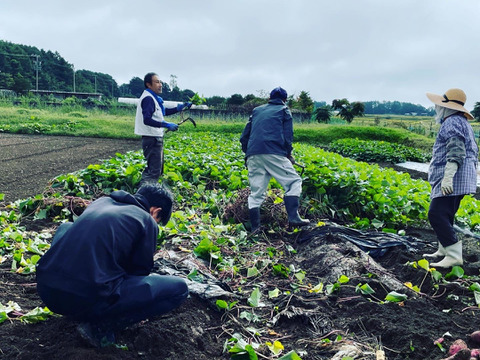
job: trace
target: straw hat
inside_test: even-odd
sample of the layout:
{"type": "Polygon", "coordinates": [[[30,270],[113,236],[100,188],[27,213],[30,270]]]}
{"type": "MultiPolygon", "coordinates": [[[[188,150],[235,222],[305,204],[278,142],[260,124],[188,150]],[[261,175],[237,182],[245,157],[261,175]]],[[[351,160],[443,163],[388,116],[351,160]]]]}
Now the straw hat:
{"type": "Polygon", "coordinates": [[[453,88],[446,91],[444,95],[438,95],[431,93],[426,93],[427,97],[435,104],[449,109],[457,110],[463,112],[468,119],[473,119],[474,117],[468,111],[464,106],[466,101],[466,95],[463,90],[457,88],[453,88]]]}

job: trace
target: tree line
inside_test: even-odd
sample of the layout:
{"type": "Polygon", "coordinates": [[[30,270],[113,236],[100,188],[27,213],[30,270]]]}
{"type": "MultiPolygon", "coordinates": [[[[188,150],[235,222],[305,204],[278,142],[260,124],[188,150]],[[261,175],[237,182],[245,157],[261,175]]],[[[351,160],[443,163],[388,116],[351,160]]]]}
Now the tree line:
{"type": "MultiPolygon", "coordinates": [[[[118,85],[111,75],[87,70],[75,70],[74,65],[67,62],[58,52],[46,51],[32,46],[22,45],[0,40],[0,89],[11,90],[18,94],[26,94],[31,90],[49,90],[69,92],[97,93],[109,98],[124,97],[139,97],[144,89],[143,79],[134,76],[129,83],[118,85]]],[[[289,106],[292,110],[310,113],[318,121],[324,121],[325,117],[336,112],[344,114],[348,119],[353,108],[359,113],[370,114],[390,114],[403,115],[408,114],[434,116],[434,108],[426,108],[420,105],[396,101],[373,101],[363,102],[363,112],[355,102],[351,104],[345,99],[335,99],[330,106],[323,102],[314,101],[306,90],[297,95],[292,93],[287,100],[289,106]],[[352,109],[347,108],[351,105],[352,109]]],[[[248,94],[244,96],[240,94],[234,94],[229,97],[214,96],[205,98],[207,104],[210,108],[240,112],[249,112],[255,107],[265,103],[268,99],[268,93],[259,93],[258,95],[248,94]]],[[[171,75],[168,83],[164,82],[162,97],[166,100],[179,101],[187,101],[196,93],[191,89],[179,89],[175,75],[171,75]]],[[[476,103],[473,113],[476,119],[480,119],[480,103],[476,103]]]]}

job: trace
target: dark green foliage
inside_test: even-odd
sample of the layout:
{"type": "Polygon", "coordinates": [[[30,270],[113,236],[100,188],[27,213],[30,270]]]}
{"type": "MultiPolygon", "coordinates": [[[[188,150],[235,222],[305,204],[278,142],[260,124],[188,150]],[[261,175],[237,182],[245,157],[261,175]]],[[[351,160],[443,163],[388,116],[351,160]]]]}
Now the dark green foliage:
{"type": "Polygon", "coordinates": [[[474,107],[473,111],[471,113],[474,117],[477,120],[475,121],[480,121],[480,102],[477,102],[474,107]]]}
{"type": "Polygon", "coordinates": [[[432,150],[434,139],[429,138],[400,129],[370,126],[345,126],[341,125],[335,126],[332,125],[313,131],[309,128],[295,128],[295,142],[304,142],[320,146],[327,146],[333,141],[346,138],[356,138],[360,140],[382,140],[392,143],[396,143],[424,150],[428,152],[432,150]]]}
{"type": "Polygon", "coordinates": [[[359,102],[350,103],[347,99],[335,99],[332,103],[333,110],[338,110],[338,116],[340,117],[349,123],[351,123],[356,116],[361,117],[359,116],[364,116],[364,112],[365,108],[363,103],[359,102]]]}
{"type": "Polygon", "coordinates": [[[74,66],[66,61],[58,52],[45,51],[32,46],[20,45],[0,40],[0,88],[12,90],[20,94],[36,89],[38,79],[38,90],[43,90],[66,91],[70,92],[74,91],[74,79],[75,77],[75,92],[100,92],[109,97],[118,95],[118,87],[116,83],[110,75],[83,70],[77,70],[74,77],[74,66]]]}
{"type": "Polygon", "coordinates": [[[318,123],[329,123],[330,121],[332,111],[330,106],[325,105],[314,110],[313,117],[318,123]]]}
{"type": "Polygon", "coordinates": [[[367,101],[364,102],[365,110],[365,114],[379,114],[377,115],[387,114],[404,115],[408,113],[413,114],[424,116],[432,116],[435,114],[434,107],[426,108],[420,105],[415,104],[396,101],[367,101]]]}
{"type": "Polygon", "coordinates": [[[329,150],[358,161],[363,161],[371,163],[376,162],[385,162],[396,163],[408,161],[426,162],[430,159],[430,155],[423,153],[416,149],[399,144],[390,143],[385,141],[370,141],[354,139],[342,139],[334,141],[330,145],[329,150]]]}

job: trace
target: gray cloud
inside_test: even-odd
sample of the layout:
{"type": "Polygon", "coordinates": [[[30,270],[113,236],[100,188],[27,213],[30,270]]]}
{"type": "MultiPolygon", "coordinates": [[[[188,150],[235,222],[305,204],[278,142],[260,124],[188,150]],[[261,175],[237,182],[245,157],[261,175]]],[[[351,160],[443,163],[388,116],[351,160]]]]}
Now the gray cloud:
{"type": "Polygon", "coordinates": [[[32,2],[4,0],[0,4],[0,39],[58,52],[76,68],[111,74],[119,84],[128,82],[133,77],[142,77],[146,72],[155,71],[166,81],[174,73],[180,87],[194,90],[205,96],[241,94],[256,94],[280,85],[293,94],[308,91],[314,100],[331,102],[334,98],[346,98],[351,101],[396,100],[431,106],[425,95],[426,91],[440,93],[452,87],[460,87],[468,94],[467,108],[471,109],[480,98],[480,85],[475,76],[480,51],[478,47],[480,4],[477,0],[406,0],[399,2],[380,0],[347,0],[331,1],[311,0],[279,1],[255,0],[157,1],[151,0],[135,2],[123,0],[83,1],[79,3],[51,0],[32,2]]]}

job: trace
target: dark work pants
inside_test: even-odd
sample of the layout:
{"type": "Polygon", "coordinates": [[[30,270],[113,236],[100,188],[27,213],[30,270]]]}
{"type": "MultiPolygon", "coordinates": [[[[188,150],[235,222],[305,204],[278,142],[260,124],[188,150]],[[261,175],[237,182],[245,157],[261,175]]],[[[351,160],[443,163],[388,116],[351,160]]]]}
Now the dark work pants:
{"type": "MultiPolygon", "coordinates": [[[[179,277],[159,275],[154,273],[146,276],[139,276],[127,275],[113,296],[109,298],[101,298],[83,297],[77,294],[68,293],[60,289],[50,287],[48,282],[37,283],[37,289],[40,296],[49,309],[59,314],[65,315],[76,321],[90,322],[105,330],[120,330],[130,325],[168,312],[180,306],[188,296],[188,288],[185,281],[179,277]]],[[[74,223],[64,223],[58,229],[56,235],[64,232],[74,223]]],[[[55,236],[52,245],[61,237],[55,236]]]]}
{"type": "Polygon", "coordinates": [[[111,330],[120,330],[128,326],[139,322],[168,312],[180,306],[188,296],[188,288],[184,280],[178,277],[155,274],[151,274],[147,276],[128,276],[121,284],[119,290],[119,297],[117,301],[111,304],[107,302],[100,302],[95,305],[92,310],[91,319],[85,319],[93,323],[97,323],[99,327],[111,330]]]}
{"type": "Polygon", "coordinates": [[[458,210],[460,203],[464,196],[465,195],[460,195],[456,196],[445,196],[432,199],[429,207],[428,216],[429,221],[437,236],[438,240],[443,247],[446,247],[454,244],[458,241],[453,227],[455,214],[458,210]]]}
{"type": "Polygon", "coordinates": [[[147,162],[147,165],[142,174],[142,184],[148,182],[158,182],[162,172],[162,158],[163,138],[158,137],[142,136],[142,147],[144,156],[147,162]]]}
{"type": "Polygon", "coordinates": [[[89,322],[106,331],[113,331],[120,330],[128,326],[139,322],[168,312],[180,306],[188,296],[188,288],[184,280],[179,277],[151,274],[147,276],[127,276],[120,286],[118,297],[91,299],[49,287],[48,284],[40,284],[37,289],[43,301],[52,311],[69,317],[73,320],[83,322],[89,322]]]}

